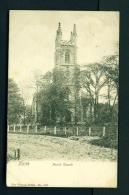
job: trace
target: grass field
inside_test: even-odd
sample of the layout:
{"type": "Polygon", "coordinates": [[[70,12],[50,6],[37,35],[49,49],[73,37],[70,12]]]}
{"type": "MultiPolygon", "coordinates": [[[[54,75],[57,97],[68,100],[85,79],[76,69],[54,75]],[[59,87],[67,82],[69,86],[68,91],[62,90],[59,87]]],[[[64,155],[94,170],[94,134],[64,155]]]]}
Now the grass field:
{"type": "Polygon", "coordinates": [[[20,160],[47,160],[51,159],[56,160],[60,159],[61,160],[116,160],[117,156],[117,150],[98,146],[90,143],[93,140],[98,139],[98,137],[87,137],[89,136],[78,137],[75,141],[74,137],[70,137],[66,138],[50,136],[46,135],[36,135],[16,134],[10,134],[9,132],[8,137],[8,150],[7,154],[8,156],[8,160],[13,160],[14,158],[14,153],[15,149],[19,148],[20,150],[21,156],[20,160]]]}

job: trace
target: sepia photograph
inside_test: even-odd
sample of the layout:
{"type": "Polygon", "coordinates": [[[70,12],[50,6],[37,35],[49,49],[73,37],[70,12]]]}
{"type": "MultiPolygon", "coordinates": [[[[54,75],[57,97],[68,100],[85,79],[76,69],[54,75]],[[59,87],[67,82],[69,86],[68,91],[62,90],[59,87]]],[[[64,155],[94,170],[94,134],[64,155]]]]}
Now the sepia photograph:
{"type": "Polygon", "coordinates": [[[9,49],[8,72],[8,83],[7,140],[7,167],[6,180],[7,186],[18,187],[104,187],[117,188],[118,130],[118,108],[119,86],[119,12],[115,11],[47,11],[11,10],[9,16],[9,49]]]}

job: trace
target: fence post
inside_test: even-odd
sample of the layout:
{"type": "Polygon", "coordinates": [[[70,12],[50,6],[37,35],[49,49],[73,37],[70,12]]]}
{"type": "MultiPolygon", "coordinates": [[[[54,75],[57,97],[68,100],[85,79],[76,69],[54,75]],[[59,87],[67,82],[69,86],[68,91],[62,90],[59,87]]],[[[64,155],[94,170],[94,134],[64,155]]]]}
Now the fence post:
{"type": "Polygon", "coordinates": [[[54,128],[54,135],[56,135],[56,125],[54,128]]]}
{"type": "Polygon", "coordinates": [[[46,134],[47,129],[46,125],[44,128],[46,134]]]}
{"type": "Polygon", "coordinates": [[[105,131],[105,125],[103,128],[103,137],[104,137],[106,132],[105,131]]]}
{"type": "Polygon", "coordinates": [[[9,128],[9,124],[8,127],[8,133],[10,129],[9,128]]]}
{"type": "Polygon", "coordinates": [[[20,123],[20,132],[22,132],[22,125],[20,123]]]}
{"type": "Polygon", "coordinates": [[[65,136],[67,132],[66,131],[66,127],[64,128],[65,134],[65,136]]]}
{"type": "Polygon", "coordinates": [[[29,132],[29,126],[31,125],[27,125],[27,135],[29,132]]]}
{"type": "Polygon", "coordinates": [[[17,152],[17,157],[19,161],[20,158],[20,149],[18,147],[17,152]]]}
{"type": "Polygon", "coordinates": [[[19,160],[20,158],[20,149],[19,148],[15,150],[14,153],[14,158],[19,160]]]}
{"type": "Polygon", "coordinates": [[[15,149],[14,151],[14,157],[15,161],[17,157],[17,153],[15,149]]]}
{"type": "Polygon", "coordinates": [[[35,133],[39,132],[37,131],[38,129],[37,128],[37,124],[35,128],[35,133]]]}
{"type": "Polygon", "coordinates": [[[14,129],[13,129],[15,133],[16,131],[16,125],[14,125],[14,129]]]}
{"type": "Polygon", "coordinates": [[[89,136],[91,136],[91,127],[89,127],[89,136]]]}
{"type": "Polygon", "coordinates": [[[78,137],[79,134],[79,130],[77,125],[77,133],[76,131],[78,137]]]}

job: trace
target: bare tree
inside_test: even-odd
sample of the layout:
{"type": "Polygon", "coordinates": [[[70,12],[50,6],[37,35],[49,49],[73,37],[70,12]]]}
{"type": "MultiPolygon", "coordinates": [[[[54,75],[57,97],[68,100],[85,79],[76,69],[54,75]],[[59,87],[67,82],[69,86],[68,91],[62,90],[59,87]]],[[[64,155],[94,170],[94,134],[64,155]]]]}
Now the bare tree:
{"type": "Polygon", "coordinates": [[[104,69],[106,77],[111,80],[113,84],[115,89],[116,89],[118,95],[119,81],[119,68],[118,63],[119,65],[119,59],[118,55],[113,55],[111,56],[104,57],[103,63],[104,65],[104,69]]]}
{"type": "Polygon", "coordinates": [[[109,107],[110,105],[111,93],[113,89],[115,92],[114,98],[112,106],[110,110],[110,114],[113,115],[113,113],[117,99],[118,99],[119,81],[119,59],[118,55],[113,55],[105,57],[104,58],[103,62],[104,66],[104,69],[105,75],[108,81],[108,97],[109,107]]]}
{"type": "Polygon", "coordinates": [[[81,87],[85,89],[87,92],[90,98],[91,104],[93,106],[94,114],[94,120],[96,121],[98,117],[98,111],[99,97],[101,89],[104,87],[107,82],[107,78],[105,77],[105,73],[102,64],[96,63],[92,64],[89,64],[85,66],[85,71],[84,69],[81,73],[81,87]]]}

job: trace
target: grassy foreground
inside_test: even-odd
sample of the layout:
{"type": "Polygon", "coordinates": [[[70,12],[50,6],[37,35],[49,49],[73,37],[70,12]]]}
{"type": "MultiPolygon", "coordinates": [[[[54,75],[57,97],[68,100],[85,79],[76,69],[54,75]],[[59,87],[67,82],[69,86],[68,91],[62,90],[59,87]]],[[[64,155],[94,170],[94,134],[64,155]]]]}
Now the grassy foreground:
{"type": "Polygon", "coordinates": [[[9,132],[8,137],[8,150],[7,155],[8,161],[10,160],[14,160],[14,153],[15,149],[19,148],[20,150],[21,156],[20,160],[50,160],[48,159],[56,160],[60,159],[61,160],[116,160],[117,158],[117,150],[115,149],[108,148],[97,145],[91,144],[93,140],[98,140],[98,137],[90,137],[86,136],[80,137],[70,137],[66,138],[50,136],[46,135],[36,135],[16,134],[10,134],[9,132]]]}

